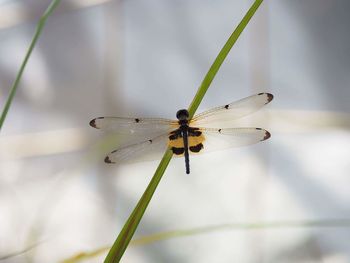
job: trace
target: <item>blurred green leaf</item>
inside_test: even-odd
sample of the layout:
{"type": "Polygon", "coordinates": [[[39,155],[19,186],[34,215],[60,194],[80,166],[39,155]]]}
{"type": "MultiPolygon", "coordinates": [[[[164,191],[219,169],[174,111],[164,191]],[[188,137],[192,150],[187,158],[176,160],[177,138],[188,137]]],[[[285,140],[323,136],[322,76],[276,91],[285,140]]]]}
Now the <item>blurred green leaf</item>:
{"type": "Polygon", "coordinates": [[[100,255],[106,252],[110,249],[110,246],[106,247],[102,247],[98,249],[88,252],[82,252],[75,255],[60,262],[63,263],[75,263],[95,257],[100,255]]]}
{"type": "Polygon", "coordinates": [[[17,90],[20,81],[26,65],[36,44],[39,37],[40,36],[48,18],[52,13],[56,7],[57,7],[61,0],[53,0],[48,7],[44,13],[41,17],[38,23],[37,28],[27,52],[24,59],[18,72],[14,83],[12,87],[9,95],[1,115],[0,120],[0,132],[3,125],[12,102],[17,90]]]}
{"type": "Polygon", "coordinates": [[[4,255],[0,255],[0,261],[1,261],[13,258],[19,256],[28,252],[32,250],[40,245],[41,245],[41,243],[37,243],[32,245],[31,245],[22,250],[14,252],[4,255]]]}
{"type": "MultiPolygon", "coordinates": [[[[229,230],[264,230],[280,228],[304,228],[319,227],[317,228],[334,227],[338,228],[345,227],[350,227],[350,219],[325,219],[321,220],[292,221],[282,221],[259,223],[232,223],[215,225],[185,229],[162,232],[133,239],[130,243],[131,246],[138,246],[147,245],[155,242],[177,238],[204,234],[214,232],[229,230]]],[[[92,251],[86,252],[82,252],[61,262],[63,263],[75,263],[101,255],[109,250],[111,247],[103,247],[92,251]]]]}
{"type": "MultiPolygon", "coordinates": [[[[170,161],[173,153],[168,149],[164,155],[152,179],[140,200],[127,221],[116,239],[105,260],[106,263],[114,263],[120,261],[133,235],[134,234],[143,215],[170,161]]],[[[199,88],[189,108],[190,118],[192,118],[199,105],[218,71],[229,52],[248,23],[262,2],[264,0],[256,0],[253,4],[237,27],[227,41],[216,58],[206,75],[199,88]]]]}

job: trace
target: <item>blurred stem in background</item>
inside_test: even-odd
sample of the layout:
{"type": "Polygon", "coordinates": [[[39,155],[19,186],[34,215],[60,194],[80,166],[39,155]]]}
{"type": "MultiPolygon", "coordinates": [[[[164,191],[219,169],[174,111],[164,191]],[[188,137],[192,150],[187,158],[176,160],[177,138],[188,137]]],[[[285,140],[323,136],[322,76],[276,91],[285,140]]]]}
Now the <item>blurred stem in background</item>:
{"type": "MultiPolygon", "coordinates": [[[[171,239],[204,234],[221,231],[244,230],[265,230],[281,228],[346,228],[350,227],[350,219],[345,218],[343,219],[327,219],[313,220],[291,221],[280,221],[256,223],[232,223],[213,225],[184,229],[161,232],[137,238],[131,241],[130,246],[139,246],[148,245],[157,242],[171,239]]],[[[76,263],[99,256],[107,252],[110,248],[110,245],[85,252],[80,252],[59,262],[63,263],[76,263]]],[[[4,260],[18,256],[31,250],[41,244],[37,243],[22,250],[5,255],[0,256],[0,260],[4,260]]]]}
{"type": "MultiPolygon", "coordinates": [[[[185,229],[162,232],[149,235],[134,239],[130,244],[132,246],[139,246],[146,245],[161,241],[182,237],[198,235],[227,230],[262,230],[282,228],[313,228],[317,227],[321,228],[332,227],[340,228],[343,227],[347,228],[350,227],[350,219],[323,219],[321,220],[288,221],[282,221],[258,223],[231,223],[207,226],[185,229]]],[[[62,261],[61,263],[75,263],[95,257],[107,252],[111,247],[101,247],[92,251],[85,252],[81,252],[73,256],[62,261]]]]}
{"type": "Polygon", "coordinates": [[[19,84],[26,65],[36,44],[38,39],[40,36],[48,18],[50,16],[61,1],[62,0],[53,0],[48,7],[44,13],[41,17],[37,25],[36,31],[34,35],[30,45],[24,59],[18,72],[16,78],[12,87],[11,88],[10,93],[7,100],[1,115],[0,120],[0,132],[3,125],[15,95],[19,84]]]}
{"type": "MultiPolygon", "coordinates": [[[[145,211],[172,157],[172,152],[168,149],[164,155],[152,179],[138,203],[125,224],[122,229],[104,261],[110,263],[118,262],[120,261],[134,234],[145,211]]],[[[231,35],[219,53],[203,80],[188,110],[190,114],[190,118],[192,118],[218,71],[233,46],[256,11],[263,1],[264,0],[255,0],[254,2],[242,20],[231,35]]]]}

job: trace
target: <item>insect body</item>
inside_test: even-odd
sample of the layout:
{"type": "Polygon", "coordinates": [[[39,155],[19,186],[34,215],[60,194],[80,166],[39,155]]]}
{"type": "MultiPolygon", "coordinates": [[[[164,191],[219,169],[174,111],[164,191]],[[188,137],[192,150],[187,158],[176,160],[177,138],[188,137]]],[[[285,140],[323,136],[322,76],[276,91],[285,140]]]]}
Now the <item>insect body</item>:
{"type": "Polygon", "coordinates": [[[188,127],[189,119],[189,114],[186,108],[178,111],[176,115],[179,121],[178,122],[180,126],[177,130],[170,132],[168,145],[171,149],[175,155],[180,155],[184,154],[185,158],[186,172],[188,175],[190,171],[189,166],[189,151],[195,153],[199,153],[203,149],[203,145],[204,137],[201,132],[198,128],[188,127]]]}
{"type": "Polygon", "coordinates": [[[269,132],[260,128],[220,128],[223,123],[227,121],[231,121],[247,115],[256,111],[273,99],[273,95],[268,93],[260,93],[241,100],[203,112],[190,119],[188,111],[184,109],[178,111],[176,115],[178,121],[165,119],[149,118],[133,118],[101,117],[93,119],[89,124],[93,127],[99,129],[112,131],[116,133],[140,136],[146,138],[140,142],[121,147],[111,152],[105,159],[105,163],[120,163],[133,158],[142,157],[150,153],[164,153],[167,147],[171,149],[175,156],[185,156],[186,173],[190,174],[189,157],[190,154],[199,154],[216,150],[252,144],[268,139],[271,136],[269,132]]]}

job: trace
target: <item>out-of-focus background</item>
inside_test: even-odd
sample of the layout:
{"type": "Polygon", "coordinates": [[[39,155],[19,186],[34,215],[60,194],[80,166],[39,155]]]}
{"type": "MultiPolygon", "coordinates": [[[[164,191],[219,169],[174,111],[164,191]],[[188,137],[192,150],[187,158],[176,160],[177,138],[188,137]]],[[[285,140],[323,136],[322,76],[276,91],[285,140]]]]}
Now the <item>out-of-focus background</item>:
{"type": "MultiPolygon", "coordinates": [[[[174,118],[177,110],[188,106],[205,74],[218,52],[250,6],[253,0],[217,1],[195,0],[180,1],[166,0],[64,0],[49,20],[29,62],[0,137],[0,257],[36,245],[33,249],[22,255],[7,259],[2,262],[56,262],[81,252],[87,252],[113,243],[122,226],[146,187],[158,165],[158,161],[118,166],[107,165],[102,161],[107,149],[104,134],[88,126],[89,121],[96,116],[155,117],[174,118]]],[[[199,156],[191,159],[192,174],[185,176],[183,159],[172,160],[136,233],[136,237],[167,231],[231,223],[270,222],[290,220],[312,220],[350,217],[350,102],[350,2],[346,0],[266,0],[231,51],[201,104],[199,111],[231,102],[258,92],[270,92],[276,95],[272,103],[249,119],[250,126],[263,127],[271,131],[272,139],[256,145],[199,156]]],[[[277,229],[249,230],[225,230],[167,240],[128,248],[122,262],[298,262],[350,263],[350,228],[322,227],[306,228],[282,227],[277,229]]],[[[2,109],[35,30],[36,22],[51,1],[17,0],[0,0],[0,105],[2,109]]],[[[87,262],[102,262],[104,254],[87,262]]]]}

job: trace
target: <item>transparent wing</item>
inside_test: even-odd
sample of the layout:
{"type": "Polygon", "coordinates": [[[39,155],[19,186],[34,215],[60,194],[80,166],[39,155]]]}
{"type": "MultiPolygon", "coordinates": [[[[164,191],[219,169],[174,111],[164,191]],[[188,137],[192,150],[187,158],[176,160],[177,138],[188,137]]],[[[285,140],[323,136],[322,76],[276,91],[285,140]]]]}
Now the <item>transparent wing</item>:
{"type": "Polygon", "coordinates": [[[194,116],[190,123],[190,126],[197,127],[205,127],[209,126],[213,127],[223,121],[231,121],[255,112],[268,103],[273,99],[273,95],[269,93],[260,93],[237,101],[223,106],[217,107],[194,116]]]}
{"type": "Polygon", "coordinates": [[[90,121],[90,126],[102,130],[125,135],[142,135],[146,137],[152,136],[155,137],[158,135],[163,134],[170,131],[175,129],[178,125],[177,121],[170,120],[166,119],[154,118],[132,118],[110,117],[99,117],[90,121]]]}
{"type": "Polygon", "coordinates": [[[117,163],[115,164],[125,163],[145,161],[160,159],[165,152],[167,148],[168,137],[168,133],[161,135],[152,139],[130,145],[116,149],[106,156],[105,161],[107,163],[117,163]]]}
{"type": "MultiPolygon", "coordinates": [[[[267,139],[270,138],[270,133],[264,129],[258,128],[229,128],[225,129],[205,128],[198,128],[202,133],[203,137],[202,148],[198,153],[203,153],[226,149],[234,147],[238,147],[243,146],[254,144],[267,139]]],[[[195,155],[196,153],[191,152],[195,155]]]]}

